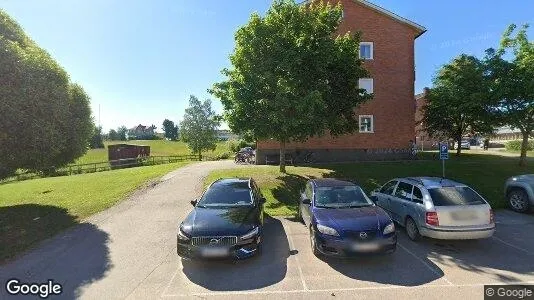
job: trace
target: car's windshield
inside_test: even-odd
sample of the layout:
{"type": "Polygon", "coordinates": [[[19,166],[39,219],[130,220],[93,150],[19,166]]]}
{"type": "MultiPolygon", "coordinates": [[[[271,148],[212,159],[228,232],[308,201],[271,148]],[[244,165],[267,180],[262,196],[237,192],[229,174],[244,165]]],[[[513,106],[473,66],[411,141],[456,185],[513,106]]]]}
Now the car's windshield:
{"type": "Polygon", "coordinates": [[[239,181],[239,182],[224,183],[214,184],[207,190],[199,201],[197,206],[204,207],[236,206],[247,205],[252,205],[252,196],[250,188],[248,186],[248,182],[239,181]]]}
{"type": "Polygon", "coordinates": [[[362,189],[358,186],[337,186],[333,187],[319,187],[316,189],[315,200],[315,207],[335,208],[356,207],[369,206],[374,205],[365,194],[362,189]]]}
{"type": "Polygon", "coordinates": [[[477,205],[486,203],[483,198],[470,188],[468,187],[443,187],[439,188],[434,188],[428,190],[435,207],[436,206],[445,206],[468,205],[477,205]]]}

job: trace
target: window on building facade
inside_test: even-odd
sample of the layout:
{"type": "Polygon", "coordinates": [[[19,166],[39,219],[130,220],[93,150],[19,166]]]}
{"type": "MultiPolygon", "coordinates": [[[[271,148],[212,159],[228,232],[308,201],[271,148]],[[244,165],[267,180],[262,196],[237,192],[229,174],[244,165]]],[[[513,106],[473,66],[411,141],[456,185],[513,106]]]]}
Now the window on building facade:
{"type": "Polygon", "coordinates": [[[359,80],[359,88],[361,89],[365,89],[369,94],[372,93],[373,93],[373,87],[374,83],[372,78],[362,78],[360,79],[359,80]]]}
{"type": "Polygon", "coordinates": [[[373,43],[371,42],[361,42],[360,45],[360,51],[359,51],[361,60],[362,59],[371,60],[373,59],[373,43]]]}
{"type": "Polygon", "coordinates": [[[374,131],[374,127],[373,116],[371,115],[360,115],[359,118],[359,132],[362,133],[373,133],[374,131]]]}

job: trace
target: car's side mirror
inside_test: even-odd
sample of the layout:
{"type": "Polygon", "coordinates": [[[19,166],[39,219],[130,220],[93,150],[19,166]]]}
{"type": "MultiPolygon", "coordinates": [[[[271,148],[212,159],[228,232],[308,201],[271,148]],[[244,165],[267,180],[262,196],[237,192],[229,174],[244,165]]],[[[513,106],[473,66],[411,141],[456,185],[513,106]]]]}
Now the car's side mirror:
{"type": "Polygon", "coordinates": [[[311,205],[311,200],[309,199],[303,199],[302,202],[304,204],[311,205]]]}
{"type": "Polygon", "coordinates": [[[193,200],[190,202],[192,206],[196,206],[198,201],[196,198],[195,200],[193,200]]]}

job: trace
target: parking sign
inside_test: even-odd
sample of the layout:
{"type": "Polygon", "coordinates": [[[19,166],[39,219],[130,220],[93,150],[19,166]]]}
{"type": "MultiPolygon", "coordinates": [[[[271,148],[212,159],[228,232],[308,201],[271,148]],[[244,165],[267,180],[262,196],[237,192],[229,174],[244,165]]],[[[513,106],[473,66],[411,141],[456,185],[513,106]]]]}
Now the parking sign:
{"type": "Polygon", "coordinates": [[[441,160],[445,160],[449,159],[448,146],[448,144],[446,143],[440,143],[439,147],[440,149],[440,158],[441,160]]]}

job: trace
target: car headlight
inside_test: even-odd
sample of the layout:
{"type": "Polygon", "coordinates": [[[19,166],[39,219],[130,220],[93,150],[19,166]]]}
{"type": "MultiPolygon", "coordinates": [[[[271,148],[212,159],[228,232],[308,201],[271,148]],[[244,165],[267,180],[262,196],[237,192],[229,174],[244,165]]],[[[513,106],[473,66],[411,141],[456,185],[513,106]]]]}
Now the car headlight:
{"type": "Polygon", "coordinates": [[[323,225],[317,224],[317,228],[320,233],[333,236],[339,236],[338,232],[334,229],[323,225]]]}
{"type": "Polygon", "coordinates": [[[187,236],[183,231],[181,227],[180,227],[177,235],[178,239],[182,240],[183,241],[189,241],[190,239],[191,238],[187,236]]]}
{"type": "Polygon", "coordinates": [[[394,223],[391,223],[389,224],[384,228],[383,233],[385,235],[389,234],[395,231],[395,227],[394,223]]]}
{"type": "Polygon", "coordinates": [[[251,230],[251,231],[240,237],[243,240],[249,239],[255,236],[259,233],[259,227],[257,227],[251,230]]]}

